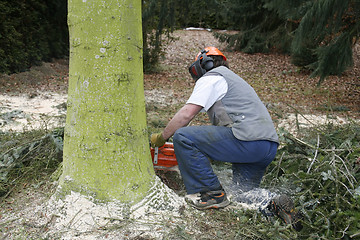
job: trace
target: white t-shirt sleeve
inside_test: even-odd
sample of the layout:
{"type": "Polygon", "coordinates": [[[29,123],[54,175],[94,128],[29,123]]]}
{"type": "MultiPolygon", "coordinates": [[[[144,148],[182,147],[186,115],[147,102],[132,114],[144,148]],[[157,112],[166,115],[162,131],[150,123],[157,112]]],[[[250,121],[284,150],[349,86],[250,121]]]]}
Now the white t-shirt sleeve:
{"type": "Polygon", "coordinates": [[[221,76],[206,76],[199,79],[196,83],[192,93],[190,97],[187,102],[188,103],[195,104],[203,107],[206,112],[216,102],[220,100],[224,97],[227,92],[228,88],[226,80],[221,76]]]}

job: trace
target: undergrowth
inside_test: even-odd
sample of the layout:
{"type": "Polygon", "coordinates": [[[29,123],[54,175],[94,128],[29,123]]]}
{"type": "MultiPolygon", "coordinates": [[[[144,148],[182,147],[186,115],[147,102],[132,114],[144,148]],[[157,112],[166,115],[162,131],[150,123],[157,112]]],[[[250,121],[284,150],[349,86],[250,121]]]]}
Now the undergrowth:
{"type": "Polygon", "coordinates": [[[278,186],[289,189],[293,194],[298,206],[304,217],[303,224],[304,228],[299,235],[299,239],[354,239],[360,236],[360,189],[359,185],[360,177],[360,126],[355,124],[351,124],[339,126],[329,124],[309,129],[304,129],[299,137],[295,137],[285,132],[281,134],[284,145],[278,152],[276,160],[271,164],[262,184],[273,187],[278,186]]]}
{"type": "Polygon", "coordinates": [[[278,217],[264,217],[258,210],[248,210],[229,207],[222,210],[195,211],[183,217],[184,222],[179,224],[163,239],[265,239],[277,240],[282,239],[359,239],[360,233],[360,125],[352,123],[350,124],[337,126],[330,124],[316,126],[312,128],[301,128],[298,136],[294,136],[284,130],[279,130],[281,145],[276,158],[270,165],[262,183],[262,187],[281,193],[289,194],[294,200],[296,207],[304,217],[302,222],[303,230],[297,233],[291,226],[284,223],[278,217]]]}
{"type": "Polygon", "coordinates": [[[237,240],[249,240],[288,239],[298,239],[299,234],[290,227],[283,224],[279,220],[274,218],[270,220],[265,219],[260,213],[259,211],[228,207],[222,210],[208,210],[200,212],[196,210],[191,211],[181,219],[185,220],[181,223],[177,223],[176,227],[163,238],[172,240],[181,239],[187,239],[192,240],[196,239],[209,240],[216,239],[237,240]]]}
{"type": "MultiPolygon", "coordinates": [[[[164,235],[163,239],[323,239],[356,239],[360,237],[360,189],[359,185],[360,177],[360,125],[352,123],[352,124],[337,126],[329,124],[308,129],[301,129],[301,134],[296,137],[283,130],[278,132],[282,143],[276,158],[270,165],[262,183],[262,187],[284,191],[292,196],[298,210],[304,215],[302,231],[297,232],[285,224],[277,217],[266,218],[258,211],[229,207],[219,211],[215,210],[201,211],[194,210],[184,211],[170,228],[171,230],[164,235]]],[[[49,133],[39,131],[19,134],[0,134],[0,157],[14,150],[26,146],[30,143],[39,142],[32,149],[23,155],[21,163],[6,176],[6,183],[2,175],[1,186],[6,189],[2,197],[6,197],[15,186],[47,180],[56,169],[61,161],[58,157],[54,141],[40,141],[49,137],[49,133]]]]}
{"type": "Polygon", "coordinates": [[[61,147],[57,146],[56,137],[63,134],[61,129],[49,133],[43,130],[27,131],[20,133],[0,133],[0,200],[4,199],[8,196],[17,188],[23,186],[35,186],[43,183],[57,168],[62,159],[62,152],[59,151],[61,147]]]}

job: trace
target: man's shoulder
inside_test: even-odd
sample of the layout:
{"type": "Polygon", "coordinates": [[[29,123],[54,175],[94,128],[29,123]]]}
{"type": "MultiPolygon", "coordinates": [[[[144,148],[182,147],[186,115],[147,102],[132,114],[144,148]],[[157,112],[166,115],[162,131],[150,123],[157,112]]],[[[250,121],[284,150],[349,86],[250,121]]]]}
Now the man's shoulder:
{"type": "Polygon", "coordinates": [[[217,67],[211,70],[204,75],[204,76],[209,74],[210,75],[222,75],[222,76],[230,74],[234,74],[236,75],[233,71],[228,68],[224,66],[220,66],[218,67],[217,67]]]}

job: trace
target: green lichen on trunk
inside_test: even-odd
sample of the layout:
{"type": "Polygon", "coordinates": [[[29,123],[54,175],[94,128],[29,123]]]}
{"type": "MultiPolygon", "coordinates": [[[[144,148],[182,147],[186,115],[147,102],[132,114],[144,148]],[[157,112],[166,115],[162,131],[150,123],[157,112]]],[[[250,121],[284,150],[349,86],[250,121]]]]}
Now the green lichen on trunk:
{"type": "Polygon", "coordinates": [[[68,110],[65,131],[63,172],[60,183],[63,189],[81,191],[94,195],[97,199],[104,200],[117,199],[126,202],[141,200],[150,188],[155,176],[151,161],[146,126],[145,102],[143,85],[142,54],[141,0],[123,0],[69,0],[68,20],[70,36],[70,59],[68,103],[68,110]]]}

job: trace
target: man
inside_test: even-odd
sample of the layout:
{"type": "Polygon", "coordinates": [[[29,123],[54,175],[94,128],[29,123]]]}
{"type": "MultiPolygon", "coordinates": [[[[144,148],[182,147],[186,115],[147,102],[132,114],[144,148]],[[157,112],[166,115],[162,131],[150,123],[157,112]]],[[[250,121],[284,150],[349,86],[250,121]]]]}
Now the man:
{"type": "Polygon", "coordinates": [[[211,166],[209,159],[232,163],[233,175],[233,182],[245,192],[258,187],[267,167],[276,155],[279,140],[270,115],[252,87],[241,78],[229,69],[227,59],[221,51],[214,47],[207,47],[196,56],[195,61],[188,69],[196,83],[192,94],[185,105],[180,109],[170,121],[162,132],[151,136],[151,142],[153,146],[162,146],[172,135],[174,148],[180,171],[187,193],[185,200],[190,204],[198,209],[221,208],[230,204],[226,194],[211,166]],[[213,125],[205,126],[187,126],[190,122],[200,111],[206,111],[213,125]]]}

